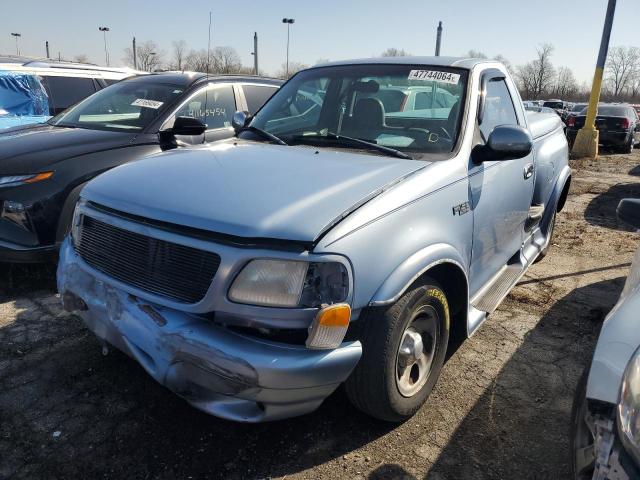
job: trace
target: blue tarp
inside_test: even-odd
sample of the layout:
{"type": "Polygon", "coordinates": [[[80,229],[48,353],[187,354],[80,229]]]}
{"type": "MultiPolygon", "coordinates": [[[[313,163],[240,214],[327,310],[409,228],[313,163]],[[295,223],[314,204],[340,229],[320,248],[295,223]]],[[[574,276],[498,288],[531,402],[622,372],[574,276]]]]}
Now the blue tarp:
{"type": "Polygon", "coordinates": [[[36,116],[49,115],[49,106],[47,93],[36,75],[27,73],[6,71],[0,71],[0,114],[4,115],[27,116],[36,116]]]}

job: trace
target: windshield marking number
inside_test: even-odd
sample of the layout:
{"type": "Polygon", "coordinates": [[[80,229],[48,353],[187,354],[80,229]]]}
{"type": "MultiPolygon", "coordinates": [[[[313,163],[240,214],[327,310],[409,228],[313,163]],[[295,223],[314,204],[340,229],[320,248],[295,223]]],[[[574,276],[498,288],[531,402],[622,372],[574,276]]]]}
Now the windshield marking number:
{"type": "Polygon", "coordinates": [[[424,70],[410,70],[408,78],[410,80],[415,80],[436,81],[456,85],[459,83],[460,75],[449,72],[442,71],[424,70]]]}
{"type": "Polygon", "coordinates": [[[135,101],[130,104],[133,106],[139,106],[145,108],[149,108],[156,109],[160,108],[163,104],[164,102],[146,99],[136,99],[135,101]]]}

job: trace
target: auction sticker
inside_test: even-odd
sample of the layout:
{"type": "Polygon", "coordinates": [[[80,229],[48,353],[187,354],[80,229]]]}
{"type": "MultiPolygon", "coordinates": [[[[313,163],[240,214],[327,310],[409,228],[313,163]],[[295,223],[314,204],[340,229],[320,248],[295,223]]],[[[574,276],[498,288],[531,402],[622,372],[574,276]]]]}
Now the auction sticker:
{"type": "Polygon", "coordinates": [[[133,106],[138,106],[146,108],[158,109],[162,106],[164,102],[152,100],[144,99],[136,99],[135,101],[130,104],[133,106]]]}
{"type": "Polygon", "coordinates": [[[437,81],[457,85],[459,81],[460,75],[449,72],[442,71],[424,70],[411,70],[408,77],[409,80],[416,80],[437,81]]]}

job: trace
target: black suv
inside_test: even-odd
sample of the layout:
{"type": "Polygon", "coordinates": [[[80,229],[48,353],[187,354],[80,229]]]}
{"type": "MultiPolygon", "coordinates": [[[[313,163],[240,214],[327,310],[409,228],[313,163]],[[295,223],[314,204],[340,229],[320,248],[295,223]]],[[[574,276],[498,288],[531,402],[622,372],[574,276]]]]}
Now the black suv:
{"type": "Polygon", "coordinates": [[[21,126],[0,131],[0,262],[39,262],[55,258],[60,243],[68,231],[75,203],[83,186],[90,180],[106,170],[163,150],[215,141],[233,136],[232,118],[236,109],[255,113],[282,84],[280,80],[248,76],[214,76],[197,73],[162,73],[129,78],[100,91],[43,124],[21,126]]]}

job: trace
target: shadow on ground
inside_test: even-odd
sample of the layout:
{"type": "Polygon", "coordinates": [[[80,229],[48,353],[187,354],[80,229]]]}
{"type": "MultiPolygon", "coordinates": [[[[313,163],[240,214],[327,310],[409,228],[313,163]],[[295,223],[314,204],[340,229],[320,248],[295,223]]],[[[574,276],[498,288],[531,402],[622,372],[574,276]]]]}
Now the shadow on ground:
{"type": "Polygon", "coordinates": [[[616,209],[620,201],[624,198],[640,198],[640,184],[632,183],[627,184],[617,184],[611,187],[606,191],[599,194],[589,202],[585,210],[584,215],[585,219],[588,223],[602,227],[618,230],[627,231],[634,231],[629,227],[618,220],[616,214],[616,209]]]}
{"type": "Polygon", "coordinates": [[[56,282],[55,277],[56,265],[52,263],[42,264],[12,264],[0,262],[0,303],[7,299],[35,291],[47,291],[53,293],[56,291],[56,282]]]}
{"type": "Polygon", "coordinates": [[[526,334],[524,341],[466,417],[442,451],[426,478],[439,479],[492,479],[507,478],[530,479],[569,479],[569,452],[570,412],[576,386],[583,369],[588,366],[603,319],[616,302],[624,284],[624,276],[614,279],[595,283],[573,290],[550,308],[533,330],[526,334]],[[542,425],[555,425],[547,430],[538,427],[542,425]]]}

